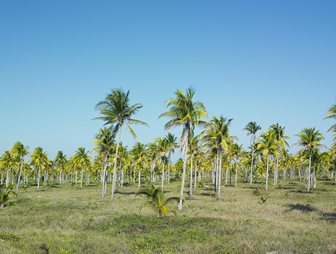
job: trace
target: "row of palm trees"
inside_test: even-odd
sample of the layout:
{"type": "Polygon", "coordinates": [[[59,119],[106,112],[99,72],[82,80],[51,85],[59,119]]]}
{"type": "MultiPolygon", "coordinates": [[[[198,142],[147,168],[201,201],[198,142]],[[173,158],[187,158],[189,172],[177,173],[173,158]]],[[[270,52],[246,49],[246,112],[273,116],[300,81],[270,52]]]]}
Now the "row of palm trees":
{"type": "MultiPolygon", "coordinates": [[[[26,185],[30,182],[35,182],[38,189],[41,179],[45,185],[49,182],[70,182],[81,187],[86,183],[101,181],[102,187],[102,198],[107,197],[107,184],[111,182],[111,201],[119,185],[123,186],[125,181],[136,183],[136,177],[139,189],[143,181],[155,182],[159,179],[161,183],[161,191],[164,192],[164,184],[178,178],[181,180],[179,207],[182,211],[186,180],[189,179],[189,195],[193,196],[193,189],[197,188],[199,182],[212,182],[217,198],[221,197],[222,180],[227,184],[231,183],[233,173],[236,187],[238,180],[251,183],[265,177],[265,189],[269,190],[269,177],[272,172],[274,186],[278,185],[280,168],[284,179],[286,179],[288,169],[291,178],[296,174],[300,180],[306,179],[308,192],[311,188],[311,180],[315,188],[317,174],[324,174],[331,178],[335,177],[336,153],[335,145],[328,150],[321,152],[323,136],[316,128],[305,128],[298,135],[299,140],[297,144],[302,148],[296,155],[289,154],[287,141],[289,137],[285,135],[285,128],[277,124],[272,125],[269,129],[257,136],[261,128],[256,122],[249,122],[244,129],[251,138],[249,150],[245,150],[238,143],[238,138],[230,134],[230,125],[233,120],[219,116],[207,121],[208,116],[205,106],[200,102],[194,100],[195,93],[194,89],[187,89],[185,93],[177,89],[174,97],[168,100],[166,105],[167,110],[158,117],[168,119],[165,125],[166,130],[176,127],[182,127],[180,139],[169,133],[164,137],[156,139],[148,144],[137,143],[130,149],[122,145],[121,138],[125,130],[136,138],[136,134],[131,125],[147,125],[145,122],[135,119],[135,115],[143,107],[139,103],[132,105],[130,101],[130,93],[118,88],[110,92],[96,107],[100,114],[97,119],[104,121],[105,127],[98,132],[95,138],[94,160],[85,148],[79,148],[71,158],[67,159],[63,152],[58,152],[54,161],[50,160],[46,152],[40,147],[36,148],[31,154],[29,163],[24,160],[28,153],[28,148],[18,142],[1,156],[0,161],[1,183],[8,185],[12,182],[18,190],[21,185],[26,185]],[[176,163],[172,163],[172,155],[178,147],[181,151],[181,158],[176,163]]],[[[336,119],[336,106],[332,105],[327,114],[327,118],[336,119]]],[[[329,129],[336,134],[336,123],[329,129]]]]}

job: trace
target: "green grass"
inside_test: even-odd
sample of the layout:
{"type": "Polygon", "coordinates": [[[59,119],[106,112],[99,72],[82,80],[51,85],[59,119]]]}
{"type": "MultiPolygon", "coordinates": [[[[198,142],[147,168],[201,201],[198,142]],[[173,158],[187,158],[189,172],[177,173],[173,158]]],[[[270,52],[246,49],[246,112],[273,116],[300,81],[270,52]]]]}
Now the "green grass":
{"type": "MultiPolygon", "coordinates": [[[[249,184],[241,184],[237,187],[223,187],[222,198],[217,201],[213,196],[213,190],[197,189],[192,199],[186,201],[184,213],[177,216],[157,217],[155,212],[146,207],[141,209],[145,201],[145,197],[133,195],[138,189],[132,186],[119,189],[112,206],[107,198],[105,204],[100,198],[100,187],[96,186],[80,189],[74,186],[65,186],[45,187],[41,192],[31,188],[20,191],[16,203],[0,210],[0,253],[197,253],[265,253],[269,252],[286,253],[336,253],[336,186],[331,182],[318,182],[318,189],[310,193],[305,193],[303,183],[295,182],[288,182],[279,189],[271,189],[266,202],[262,204],[260,197],[266,194],[255,195],[249,184]]],[[[167,196],[177,195],[179,183],[174,183],[167,187],[167,196]]]]}

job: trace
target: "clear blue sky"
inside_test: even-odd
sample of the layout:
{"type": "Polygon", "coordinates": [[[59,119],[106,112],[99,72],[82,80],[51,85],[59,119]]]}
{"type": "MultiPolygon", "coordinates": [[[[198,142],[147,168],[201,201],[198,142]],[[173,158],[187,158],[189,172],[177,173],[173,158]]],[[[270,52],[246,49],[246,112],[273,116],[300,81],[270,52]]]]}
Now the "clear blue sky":
{"type": "MultiPolygon", "coordinates": [[[[198,99],[204,102],[211,116],[220,114],[234,118],[232,131],[246,147],[249,141],[242,129],[250,119],[257,122],[265,129],[276,122],[286,126],[286,133],[292,137],[305,127],[318,127],[326,137],[325,144],[330,146],[332,138],[326,131],[333,122],[323,119],[329,106],[336,102],[336,1],[313,0],[249,1],[88,1],[60,1],[4,1],[0,2],[0,80],[1,96],[0,153],[19,140],[32,149],[40,145],[53,157],[57,150],[63,150],[70,156],[80,145],[92,149],[92,141],[102,122],[91,120],[98,115],[94,106],[113,88],[130,89],[132,102],[140,102],[145,106],[137,117],[149,122],[150,128],[136,128],[139,142],[151,142],[155,137],[164,135],[163,125],[165,121],[157,118],[165,109],[165,103],[177,88],[184,89],[192,85],[196,90],[198,99]]],[[[126,144],[133,145],[131,139],[126,137],[126,144]]],[[[289,143],[295,143],[295,137],[289,143]]]]}

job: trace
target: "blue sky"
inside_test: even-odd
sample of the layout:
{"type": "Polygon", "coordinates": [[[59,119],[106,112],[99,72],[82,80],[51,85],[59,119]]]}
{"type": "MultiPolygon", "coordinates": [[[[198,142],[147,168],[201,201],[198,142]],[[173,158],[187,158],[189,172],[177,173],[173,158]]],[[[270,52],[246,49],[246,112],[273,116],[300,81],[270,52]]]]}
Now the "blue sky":
{"type": "MultiPolygon", "coordinates": [[[[147,121],[151,127],[137,127],[138,141],[147,142],[165,134],[163,127],[165,120],[157,118],[165,109],[165,103],[177,88],[184,89],[191,86],[196,89],[196,98],[205,103],[210,116],[221,115],[234,118],[231,132],[247,147],[249,139],[242,130],[248,121],[257,121],[265,130],[275,122],[285,126],[287,134],[292,137],[290,144],[295,143],[295,135],[305,127],[316,127],[326,136],[325,144],[330,146],[332,138],[326,131],[333,121],[323,119],[327,110],[336,100],[336,1],[299,0],[265,1],[109,1],[12,1],[0,1],[0,76],[1,100],[0,149],[1,153],[19,140],[32,149],[40,145],[53,157],[59,149],[70,155],[81,145],[91,150],[94,136],[103,123],[92,119],[98,115],[94,106],[113,88],[131,89],[131,102],[141,102],[144,106],[137,118],[147,121]]],[[[131,138],[124,136],[125,141],[130,147],[133,143],[131,138]]]]}

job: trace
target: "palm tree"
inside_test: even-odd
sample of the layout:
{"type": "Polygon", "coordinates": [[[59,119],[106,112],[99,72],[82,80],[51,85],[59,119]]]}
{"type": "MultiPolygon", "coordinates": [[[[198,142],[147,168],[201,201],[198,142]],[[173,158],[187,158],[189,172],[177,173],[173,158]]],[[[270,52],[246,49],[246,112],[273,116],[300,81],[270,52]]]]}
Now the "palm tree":
{"type": "Polygon", "coordinates": [[[88,151],[85,150],[85,148],[81,147],[76,151],[74,158],[74,161],[75,159],[77,165],[80,167],[81,171],[81,188],[83,187],[83,183],[84,173],[85,168],[89,169],[89,168],[91,164],[91,160],[89,156],[88,155],[88,151]]]}
{"type": "Polygon", "coordinates": [[[250,185],[252,184],[253,180],[253,170],[254,158],[255,142],[256,138],[256,134],[260,129],[261,131],[261,126],[260,126],[255,122],[250,121],[245,127],[244,130],[246,130],[248,136],[251,135],[251,139],[250,143],[251,147],[251,162],[250,179],[250,185]]]}
{"type": "Polygon", "coordinates": [[[269,131],[263,133],[260,138],[257,145],[258,150],[260,150],[262,154],[266,159],[266,191],[268,191],[268,186],[269,168],[269,161],[271,157],[272,156],[276,154],[277,152],[278,145],[276,139],[276,133],[272,130],[267,130],[269,131]]]}
{"type": "Polygon", "coordinates": [[[104,198],[106,194],[107,178],[107,171],[109,159],[113,152],[114,146],[114,136],[112,132],[108,128],[104,128],[99,130],[99,131],[96,135],[94,143],[96,146],[94,150],[95,154],[96,152],[100,158],[101,157],[103,169],[102,170],[101,178],[102,186],[102,198],[104,198]]]}
{"type": "Polygon", "coordinates": [[[159,216],[165,216],[169,213],[174,213],[175,215],[175,210],[169,207],[169,203],[174,202],[172,201],[177,201],[181,198],[177,197],[174,197],[166,198],[164,194],[160,189],[161,188],[155,188],[155,187],[153,184],[151,188],[149,188],[141,190],[136,194],[139,195],[145,195],[149,198],[146,204],[147,205],[151,207],[158,212],[159,216]]]}
{"type": "Polygon", "coordinates": [[[116,149],[114,161],[113,175],[111,197],[111,202],[113,199],[116,186],[116,169],[118,157],[118,151],[121,140],[122,127],[126,126],[128,130],[135,139],[137,135],[130,125],[134,124],[143,125],[148,125],[144,122],[133,118],[133,116],[143,107],[141,104],[137,103],[131,106],[129,96],[130,92],[128,90],[126,93],[121,89],[113,89],[111,93],[106,96],[104,100],[98,103],[96,107],[100,112],[100,114],[103,116],[95,118],[105,121],[105,125],[108,125],[113,128],[112,131],[118,135],[118,139],[116,149]]]}
{"type": "Polygon", "coordinates": [[[307,189],[308,193],[310,191],[311,175],[311,168],[312,156],[314,151],[319,149],[319,148],[323,145],[319,142],[324,139],[324,138],[320,131],[319,131],[314,128],[305,128],[297,135],[299,138],[299,142],[298,140],[297,144],[303,147],[303,151],[305,152],[305,155],[309,157],[308,171],[307,174],[307,189]]]}
{"type": "Polygon", "coordinates": [[[198,101],[194,102],[195,90],[191,88],[187,88],[185,95],[182,91],[178,90],[175,93],[175,98],[169,99],[166,105],[169,108],[168,111],[161,114],[160,117],[166,117],[171,119],[165,124],[165,130],[169,129],[173,127],[182,126],[181,141],[180,139],[183,161],[183,166],[182,181],[180,193],[179,210],[182,211],[183,194],[185,181],[187,161],[188,161],[188,143],[191,133],[195,126],[205,123],[201,119],[207,117],[207,113],[203,103],[198,101]]]}
{"type": "Polygon", "coordinates": [[[47,153],[45,153],[41,147],[38,147],[32,152],[31,157],[31,164],[36,167],[38,171],[37,174],[37,189],[39,189],[40,183],[41,170],[48,164],[48,157],[47,153]]]}
{"type": "Polygon", "coordinates": [[[286,147],[288,147],[288,144],[286,140],[289,137],[284,134],[285,127],[280,126],[277,122],[276,124],[271,125],[271,127],[270,127],[275,133],[276,138],[278,146],[279,153],[277,153],[276,158],[276,163],[274,173],[274,185],[277,185],[278,181],[278,173],[279,159],[279,155],[285,153],[286,147]]]}
{"type": "MultiPolygon", "coordinates": [[[[326,118],[332,119],[336,120],[336,104],[335,104],[331,106],[328,111],[327,114],[326,118]]],[[[336,123],[334,124],[327,130],[334,133],[334,141],[336,146],[336,123]]]]}
{"type": "Polygon", "coordinates": [[[66,156],[62,151],[58,151],[55,158],[54,163],[57,171],[58,169],[59,173],[59,182],[61,185],[63,176],[65,166],[67,162],[66,156]]]}
{"type": "Polygon", "coordinates": [[[11,186],[6,187],[0,186],[0,208],[2,208],[8,204],[8,202],[10,199],[12,195],[16,195],[16,194],[12,189],[14,188],[11,186]]]}
{"type": "Polygon", "coordinates": [[[10,171],[14,166],[15,162],[13,157],[11,153],[9,151],[5,151],[3,155],[1,156],[0,161],[1,165],[6,171],[6,187],[8,187],[10,182],[10,171]]]}
{"type": "Polygon", "coordinates": [[[16,186],[16,192],[18,192],[18,190],[20,183],[21,175],[22,165],[24,161],[24,157],[29,153],[28,149],[30,148],[24,146],[22,143],[18,142],[16,142],[12,148],[11,152],[15,160],[17,161],[18,165],[17,181],[16,186]]]}
{"type": "Polygon", "coordinates": [[[167,182],[170,183],[170,179],[171,161],[171,155],[175,152],[175,148],[179,147],[178,146],[177,139],[178,138],[171,133],[168,133],[165,138],[166,142],[168,157],[168,167],[167,178],[167,182]]]}
{"type": "Polygon", "coordinates": [[[202,133],[203,139],[205,143],[209,148],[214,150],[216,154],[216,162],[215,164],[217,169],[216,172],[216,178],[215,184],[217,192],[217,198],[220,198],[221,194],[221,186],[222,164],[222,159],[223,153],[227,155],[229,145],[233,138],[229,134],[229,128],[233,119],[228,119],[221,116],[219,118],[215,117],[207,124],[207,129],[202,133]]]}
{"type": "MultiPolygon", "coordinates": [[[[239,145],[236,143],[231,143],[230,148],[230,153],[232,157],[235,171],[235,187],[237,187],[238,177],[238,169],[239,161],[243,153],[242,146],[243,145],[239,145]]],[[[231,177],[230,178],[231,180],[231,177]]]]}
{"type": "Polygon", "coordinates": [[[137,142],[133,147],[131,151],[130,152],[134,167],[138,169],[138,187],[140,190],[141,184],[141,170],[143,169],[146,162],[146,145],[143,144],[139,142],[137,142]]]}

